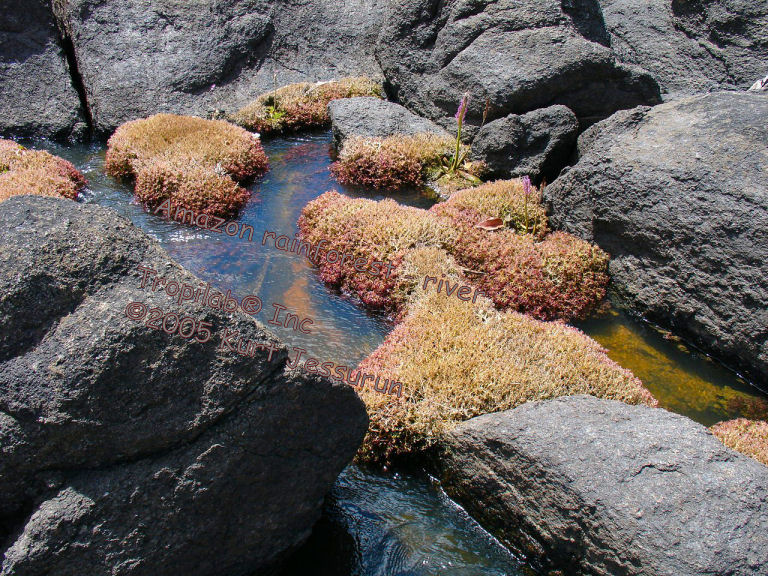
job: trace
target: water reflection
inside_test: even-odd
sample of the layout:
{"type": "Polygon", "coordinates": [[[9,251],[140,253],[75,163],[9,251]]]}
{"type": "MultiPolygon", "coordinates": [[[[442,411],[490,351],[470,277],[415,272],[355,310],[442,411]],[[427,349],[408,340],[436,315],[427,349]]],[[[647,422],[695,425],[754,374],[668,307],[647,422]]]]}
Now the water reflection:
{"type": "Polygon", "coordinates": [[[768,398],[735,373],[680,340],[654,328],[650,325],[630,318],[622,312],[609,308],[587,321],[580,324],[580,328],[606,348],[610,357],[622,366],[629,369],[639,377],[664,408],[679,413],[708,426],[720,421],[743,416],[755,419],[768,419],[768,398]]]}

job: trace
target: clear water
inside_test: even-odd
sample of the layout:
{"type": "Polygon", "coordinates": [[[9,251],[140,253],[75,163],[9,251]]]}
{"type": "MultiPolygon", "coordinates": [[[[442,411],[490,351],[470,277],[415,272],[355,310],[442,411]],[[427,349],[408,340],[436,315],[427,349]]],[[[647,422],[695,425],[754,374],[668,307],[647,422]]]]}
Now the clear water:
{"type": "Polygon", "coordinates": [[[740,417],[768,420],[768,396],[735,373],[703,353],[668,333],[649,324],[636,321],[620,311],[610,308],[578,326],[586,333],[607,349],[609,357],[635,374],[659,401],[660,405],[668,410],[685,415],[702,424],[709,426],[720,421],[740,417]]]}
{"type": "MultiPolygon", "coordinates": [[[[307,202],[333,187],[352,196],[381,197],[362,190],[340,187],[328,173],[330,133],[272,140],[264,144],[272,166],[265,178],[251,186],[253,195],[238,220],[255,228],[253,243],[164,220],[134,204],[131,187],[104,175],[104,145],[64,147],[45,142],[29,143],[71,160],[90,180],[83,201],[113,208],[160,242],[172,257],[201,278],[240,297],[250,294],[259,295],[267,310],[274,301],[315,322],[310,335],[271,326],[286,343],[307,349],[311,356],[353,366],[375,349],[391,328],[385,319],[372,315],[353,302],[325,288],[305,258],[260,243],[264,229],[293,237],[300,211],[307,202]]],[[[325,531],[341,524],[355,539],[348,559],[332,563],[326,547],[313,553],[311,543],[297,561],[308,563],[290,574],[374,576],[456,574],[523,575],[531,571],[474,522],[423,475],[391,474],[350,466],[339,479],[327,507],[325,531]]],[[[586,322],[580,327],[607,348],[610,356],[642,379],[663,406],[708,425],[722,419],[740,416],[763,417],[768,413],[766,398],[733,373],[678,341],[665,339],[663,334],[614,310],[586,322]]],[[[415,191],[394,196],[403,203],[427,208],[433,201],[424,193],[415,191]]],[[[264,323],[271,317],[263,311],[258,318],[264,323]]],[[[312,541],[322,541],[324,534],[314,534],[312,541]]]]}

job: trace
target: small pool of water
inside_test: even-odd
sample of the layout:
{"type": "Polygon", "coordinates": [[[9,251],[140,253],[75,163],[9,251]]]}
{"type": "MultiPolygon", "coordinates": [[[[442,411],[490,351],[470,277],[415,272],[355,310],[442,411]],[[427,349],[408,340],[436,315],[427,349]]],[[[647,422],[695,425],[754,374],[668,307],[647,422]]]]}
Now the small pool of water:
{"type": "Polygon", "coordinates": [[[742,417],[757,419],[768,419],[768,397],[737,374],[685,342],[650,324],[633,319],[623,312],[609,307],[578,326],[587,334],[607,349],[609,357],[635,374],[658,400],[661,406],[671,411],[685,415],[707,427],[719,421],[742,417]]]}

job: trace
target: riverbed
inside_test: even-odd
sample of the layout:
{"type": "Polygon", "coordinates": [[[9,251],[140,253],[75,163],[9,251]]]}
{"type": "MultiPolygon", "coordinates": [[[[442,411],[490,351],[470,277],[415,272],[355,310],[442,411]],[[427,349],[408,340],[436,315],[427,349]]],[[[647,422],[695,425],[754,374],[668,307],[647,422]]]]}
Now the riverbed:
{"type": "MultiPolygon", "coordinates": [[[[289,328],[270,326],[286,343],[306,349],[308,355],[346,365],[356,365],[382,342],[392,325],[384,316],[368,312],[351,299],[324,286],[306,258],[261,244],[261,236],[266,229],[293,238],[299,213],[306,203],[332,188],[349,195],[383,198],[379,193],[342,187],[329,174],[331,133],[323,133],[276,139],[263,143],[271,164],[269,174],[251,186],[252,198],[237,220],[255,230],[253,243],[169,221],[148,213],[134,201],[131,186],[104,175],[104,144],[63,146],[40,142],[29,143],[72,161],[90,180],[82,201],[112,208],[159,241],[172,257],[199,277],[240,298],[249,294],[259,295],[266,307],[278,301],[300,316],[313,318],[311,335],[289,328]]],[[[315,575],[357,574],[382,576],[456,574],[524,575],[532,572],[522,559],[515,557],[452,502],[424,472],[366,470],[351,465],[338,480],[326,507],[326,514],[308,546],[299,556],[294,574],[306,573],[307,565],[315,575]],[[330,536],[338,532],[353,536],[344,553],[330,554],[335,548],[318,544],[328,541],[338,545],[344,538],[330,536]]],[[[687,415],[705,425],[740,416],[765,419],[768,415],[768,399],[746,380],[685,343],[649,325],[610,308],[578,326],[604,346],[612,358],[635,373],[667,409],[687,415]]],[[[391,195],[401,203],[427,208],[435,201],[428,192],[415,190],[391,195]]]]}

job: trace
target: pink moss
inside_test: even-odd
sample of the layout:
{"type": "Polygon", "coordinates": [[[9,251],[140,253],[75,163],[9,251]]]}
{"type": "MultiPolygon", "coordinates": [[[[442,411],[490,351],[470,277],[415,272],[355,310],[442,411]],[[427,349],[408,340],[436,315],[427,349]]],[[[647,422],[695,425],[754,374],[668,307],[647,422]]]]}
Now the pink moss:
{"type": "Polygon", "coordinates": [[[88,184],[85,178],[70,162],[44,151],[27,149],[10,140],[0,140],[0,201],[16,195],[31,194],[77,199],[78,193],[88,184]]]}
{"type": "Polygon", "coordinates": [[[719,423],[712,426],[711,431],[723,444],[732,449],[748,456],[768,466],[768,421],[756,421],[740,418],[719,423]]]}
{"type": "MultiPolygon", "coordinates": [[[[466,278],[488,294],[499,308],[523,312],[542,320],[583,318],[604,298],[608,277],[607,270],[608,256],[598,248],[573,236],[559,232],[544,236],[540,242],[532,234],[519,234],[508,228],[490,232],[476,227],[477,223],[494,214],[480,213],[466,206],[471,203],[466,195],[426,210],[402,206],[391,200],[379,202],[345,197],[335,192],[328,192],[306,206],[299,221],[300,232],[305,239],[314,243],[322,239],[328,240],[328,248],[377,260],[392,261],[396,268],[390,280],[371,279],[355,272],[350,264],[319,262],[321,279],[356,294],[368,305],[400,313],[408,295],[422,279],[401,277],[399,267],[408,250],[420,246],[438,246],[447,250],[466,271],[466,278]]],[[[545,221],[539,224],[540,232],[546,229],[545,221]]],[[[502,202],[495,202],[499,206],[507,206],[502,202]]]]}
{"type": "Polygon", "coordinates": [[[236,184],[266,173],[268,161],[258,138],[243,129],[223,121],[206,120],[194,117],[159,114],[149,118],[126,123],[119,127],[109,140],[106,163],[106,170],[110,175],[121,178],[135,177],[137,198],[147,207],[151,208],[170,198],[174,206],[222,217],[233,217],[249,199],[249,193],[236,184]]]}

